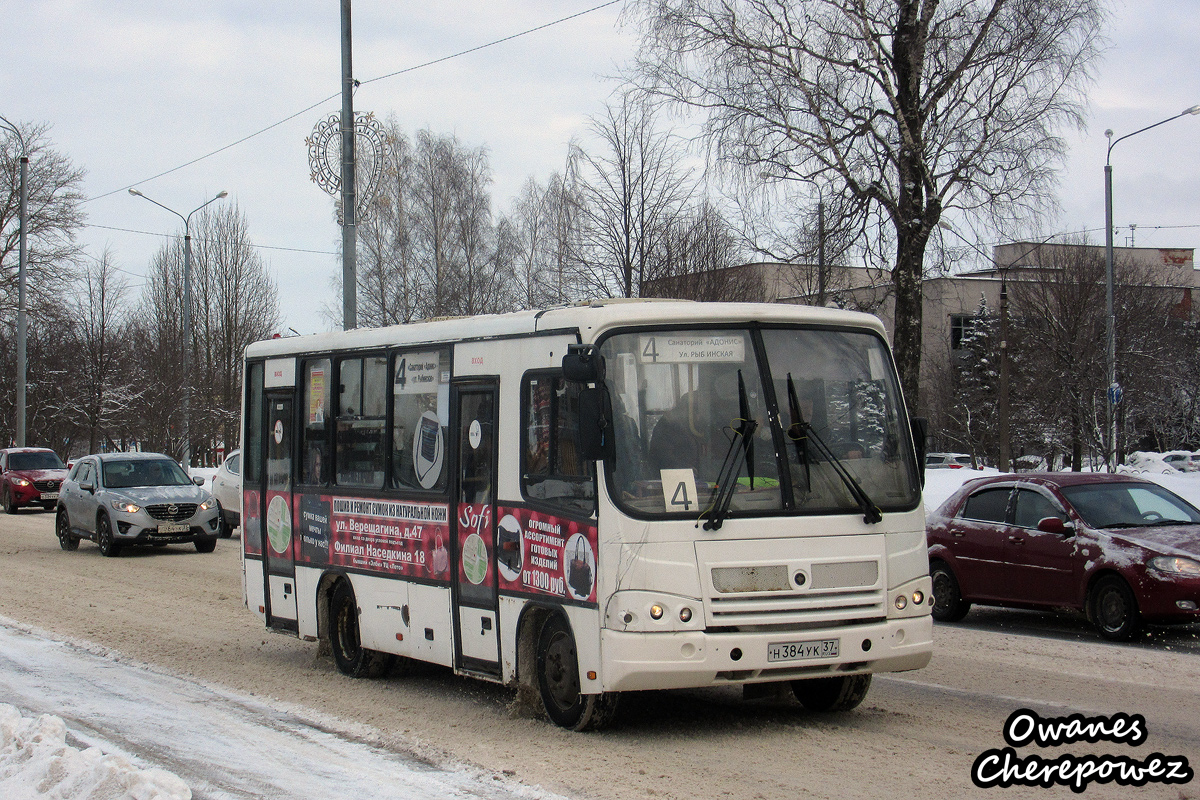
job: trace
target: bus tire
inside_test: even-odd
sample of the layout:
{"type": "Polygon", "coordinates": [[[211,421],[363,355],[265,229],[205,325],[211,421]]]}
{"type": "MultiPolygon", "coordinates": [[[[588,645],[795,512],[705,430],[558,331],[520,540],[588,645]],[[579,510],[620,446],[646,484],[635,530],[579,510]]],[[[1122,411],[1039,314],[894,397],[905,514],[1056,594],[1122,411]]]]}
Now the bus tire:
{"type": "Polygon", "coordinates": [[[840,712],[855,709],[865,698],[870,686],[872,676],[868,674],[799,680],[791,681],[792,692],[798,701],[808,710],[819,712],[840,712]]]}
{"type": "Polygon", "coordinates": [[[393,657],[388,654],[361,647],[357,605],[352,586],[348,580],[342,580],[337,583],[331,597],[329,614],[330,626],[330,644],[338,670],[349,677],[360,678],[375,678],[384,676],[391,667],[393,657]]]}
{"type": "Polygon", "coordinates": [[[617,714],[619,693],[582,694],[580,690],[576,644],[568,624],[561,614],[551,614],[544,622],[539,635],[537,651],[537,682],[541,700],[549,719],[561,727],[575,731],[598,730],[610,725],[617,714]]]}

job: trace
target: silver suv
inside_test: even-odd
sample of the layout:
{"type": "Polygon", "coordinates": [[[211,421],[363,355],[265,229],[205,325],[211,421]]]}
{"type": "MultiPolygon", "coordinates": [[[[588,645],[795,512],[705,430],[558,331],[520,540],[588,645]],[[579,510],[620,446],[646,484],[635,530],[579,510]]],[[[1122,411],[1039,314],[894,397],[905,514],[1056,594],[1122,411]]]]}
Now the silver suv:
{"type": "Polygon", "coordinates": [[[203,478],[190,479],[177,462],[164,455],[151,453],[114,453],[87,456],[78,460],[62,484],[57,504],[56,531],[62,550],[77,550],[80,539],[94,540],[104,556],[118,556],[125,545],[160,545],[191,542],[202,553],[213,552],[220,529],[219,506],[211,494],[199,486],[203,478]]]}

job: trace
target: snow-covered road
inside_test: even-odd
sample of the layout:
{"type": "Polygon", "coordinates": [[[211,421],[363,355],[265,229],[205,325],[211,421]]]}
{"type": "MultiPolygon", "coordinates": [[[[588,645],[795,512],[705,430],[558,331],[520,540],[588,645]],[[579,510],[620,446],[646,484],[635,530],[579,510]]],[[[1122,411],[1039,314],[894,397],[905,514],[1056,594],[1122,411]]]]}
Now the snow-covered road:
{"type": "Polygon", "coordinates": [[[108,754],[121,754],[138,766],[162,768],[179,776],[191,788],[193,797],[217,800],[252,798],[370,798],[374,800],[438,800],[442,798],[530,798],[549,800],[557,795],[474,770],[438,768],[413,756],[386,750],[355,736],[353,730],[329,720],[318,720],[215,687],[206,686],[107,655],[49,639],[12,620],[0,618],[0,698],[29,715],[46,713],[63,718],[69,730],[68,743],[76,748],[96,747],[108,754]]]}

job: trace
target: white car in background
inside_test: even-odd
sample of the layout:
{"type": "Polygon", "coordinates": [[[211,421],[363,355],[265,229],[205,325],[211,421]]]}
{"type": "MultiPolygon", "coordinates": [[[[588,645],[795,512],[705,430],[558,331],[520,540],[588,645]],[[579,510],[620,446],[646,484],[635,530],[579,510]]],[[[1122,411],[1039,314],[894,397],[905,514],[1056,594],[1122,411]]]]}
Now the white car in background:
{"type": "Polygon", "coordinates": [[[242,501],[241,462],[241,451],[238,449],[231,452],[221,464],[212,480],[212,491],[218,502],[221,516],[221,537],[230,537],[234,528],[240,527],[242,501]]]}

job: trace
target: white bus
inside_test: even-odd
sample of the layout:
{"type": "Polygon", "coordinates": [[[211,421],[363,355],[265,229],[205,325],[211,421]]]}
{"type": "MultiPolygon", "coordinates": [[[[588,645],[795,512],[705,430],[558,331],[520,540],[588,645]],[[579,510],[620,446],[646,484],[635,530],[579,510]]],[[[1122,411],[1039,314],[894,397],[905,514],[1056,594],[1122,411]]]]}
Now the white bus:
{"type": "Polygon", "coordinates": [[[931,596],[921,496],[923,429],[908,422],[882,324],[869,315],[803,306],[665,301],[607,301],[543,310],[268,340],[246,349],[243,445],[244,602],[273,629],[329,643],[340,672],[375,677],[410,658],[445,665],[458,673],[530,689],[556,724],[578,730],[605,725],[624,691],[743,684],[751,695],[785,683],[810,710],[849,710],[863,700],[873,673],[922,668],[931,655],[931,596]]]}

